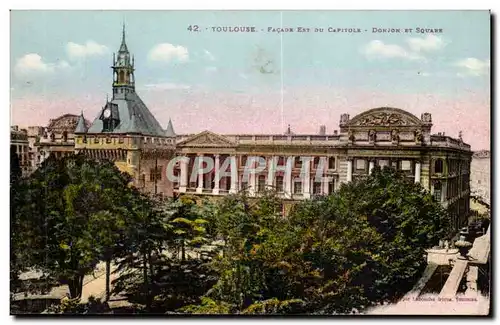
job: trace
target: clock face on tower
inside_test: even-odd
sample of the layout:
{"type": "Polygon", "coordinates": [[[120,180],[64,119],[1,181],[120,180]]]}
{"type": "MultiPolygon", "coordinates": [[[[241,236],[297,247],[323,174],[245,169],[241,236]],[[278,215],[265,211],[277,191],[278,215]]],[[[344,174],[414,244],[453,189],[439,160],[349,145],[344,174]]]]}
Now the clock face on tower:
{"type": "Polygon", "coordinates": [[[103,114],[105,118],[109,118],[111,116],[111,112],[109,108],[107,109],[105,109],[103,114]]]}

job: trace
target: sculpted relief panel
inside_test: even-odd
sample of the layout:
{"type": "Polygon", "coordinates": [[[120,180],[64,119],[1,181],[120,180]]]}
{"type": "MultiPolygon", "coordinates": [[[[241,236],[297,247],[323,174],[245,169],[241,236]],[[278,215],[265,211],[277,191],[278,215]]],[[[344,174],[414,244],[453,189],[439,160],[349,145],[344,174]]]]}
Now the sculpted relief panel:
{"type": "Polygon", "coordinates": [[[395,113],[379,112],[381,113],[375,113],[371,115],[364,117],[357,121],[354,125],[361,126],[404,126],[413,124],[404,117],[399,114],[395,113]]]}
{"type": "Polygon", "coordinates": [[[406,141],[413,141],[415,137],[415,136],[414,132],[401,132],[399,135],[401,140],[406,141]]]}
{"type": "Polygon", "coordinates": [[[355,140],[363,141],[367,141],[368,139],[368,132],[355,132],[354,137],[355,135],[355,140]]]}

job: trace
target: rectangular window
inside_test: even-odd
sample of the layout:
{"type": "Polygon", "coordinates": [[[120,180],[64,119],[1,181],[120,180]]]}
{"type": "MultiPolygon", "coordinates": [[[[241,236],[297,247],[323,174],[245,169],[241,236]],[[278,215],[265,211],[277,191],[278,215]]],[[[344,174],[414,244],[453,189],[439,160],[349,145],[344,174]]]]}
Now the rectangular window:
{"type": "Polygon", "coordinates": [[[295,181],[294,179],[294,193],[297,194],[301,194],[302,192],[302,181],[300,179],[296,179],[295,181]]]}
{"type": "Polygon", "coordinates": [[[239,164],[243,167],[246,166],[247,158],[247,156],[241,156],[241,164],[239,164]]]}
{"type": "Polygon", "coordinates": [[[334,179],[330,179],[328,185],[328,193],[334,193],[335,191],[335,181],[334,179]]]}
{"type": "Polygon", "coordinates": [[[322,193],[322,183],[320,182],[313,182],[313,194],[314,194],[318,195],[322,193]]]}
{"type": "Polygon", "coordinates": [[[282,193],[284,190],[284,186],[283,188],[284,182],[283,176],[276,176],[276,191],[282,193]]]}
{"type": "Polygon", "coordinates": [[[161,181],[161,174],[162,166],[158,166],[155,170],[155,168],[151,168],[150,171],[150,181],[153,182],[156,180],[157,181],[161,181]]]}
{"type": "Polygon", "coordinates": [[[328,159],[328,163],[329,169],[335,169],[335,164],[336,160],[335,157],[329,157],[328,159]]]}
{"type": "Polygon", "coordinates": [[[302,162],[301,157],[295,157],[295,159],[294,164],[295,168],[301,168],[302,166],[302,162]]]}
{"type": "Polygon", "coordinates": [[[379,160],[378,163],[379,167],[382,169],[385,167],[389,167],[389,160],[379,160]]]}
{"type": "Polygon", "coordinates": [[[365,160],[361,159],[356,159],[356,169],[359,170],[365,170],[366,166],[365,168],[365,160]]]}
{"type": "Polygon", "coordinates": [[[401,163],[401,170],[406,171],[411,171],[411,161],[407,160],[402,160],[401,163]]]}
{"type": "Polygon", "coordinates": [[[313,157],[313,168],[318,168],[320,159],[320,157],[313,157]]]}
{"type": "Polygon", "coordinates": [[[263,175],[259,175],[258,182],[258,191],[262,192],[263,191],[265,190],[266,186],[266,177],[263,175]]]}

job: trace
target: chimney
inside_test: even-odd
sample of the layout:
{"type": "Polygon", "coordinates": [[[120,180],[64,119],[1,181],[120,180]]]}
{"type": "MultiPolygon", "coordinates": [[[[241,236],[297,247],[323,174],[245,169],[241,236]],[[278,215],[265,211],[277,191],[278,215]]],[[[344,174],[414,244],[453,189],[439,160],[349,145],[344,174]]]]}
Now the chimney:
{"type": "Polygon", "coordinates": [[[326,135],[326,127],[325,125],[322,125],[320,126],[319,135],[326,135]]]}

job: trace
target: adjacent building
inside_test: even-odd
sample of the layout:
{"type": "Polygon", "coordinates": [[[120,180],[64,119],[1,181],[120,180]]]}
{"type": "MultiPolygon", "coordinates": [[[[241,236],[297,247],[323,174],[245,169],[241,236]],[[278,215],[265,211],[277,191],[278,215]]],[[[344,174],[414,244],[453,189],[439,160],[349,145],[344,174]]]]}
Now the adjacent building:
{"type": "Polygon", "coordinates": [[[29,148],[28,135],[27,130],[18,128],[20,126],[12,126],[11,128],[10,137],[11,153],[14,149],[18,157],[21,170],[23,176],[28,175],[31,171],[30,151],[29,148]]]}
{"type": "Polygon", "coordinates": [[[491,177],[490,168],[491,161],[490,156],[490,151],[483,150],[474,153],[472,157],[471,168],[471,194],[480,198],[489,205],[490,203],[490,193],[491,189],[490,182],[491,177]]]}

